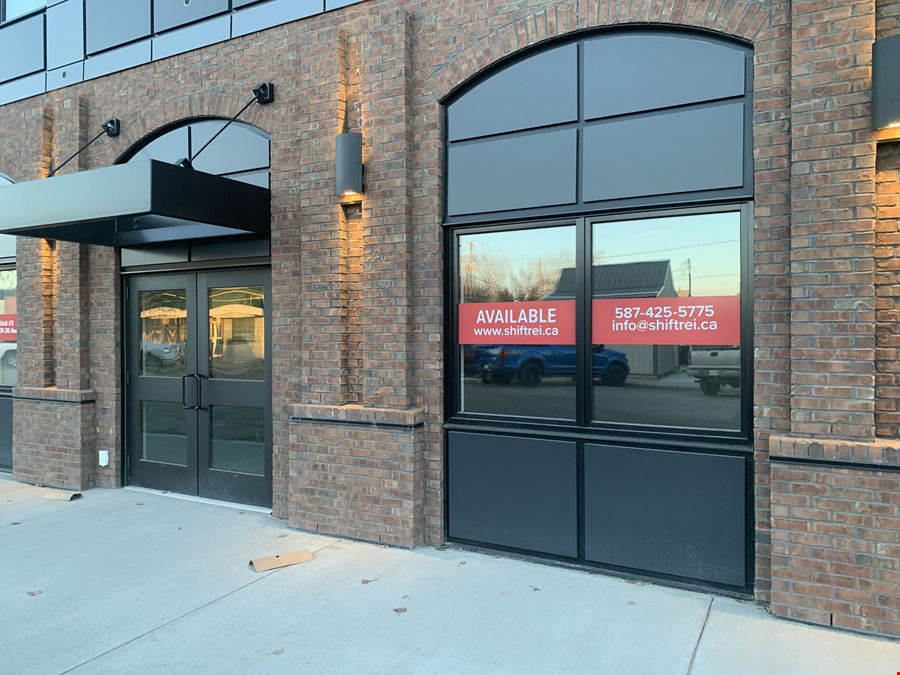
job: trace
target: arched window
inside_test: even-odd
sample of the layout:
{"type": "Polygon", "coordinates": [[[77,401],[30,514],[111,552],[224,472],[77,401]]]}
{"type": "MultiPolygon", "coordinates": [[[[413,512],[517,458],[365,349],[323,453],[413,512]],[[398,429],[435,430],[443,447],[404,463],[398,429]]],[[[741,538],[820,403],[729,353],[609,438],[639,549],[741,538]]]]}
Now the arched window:
{"type": "Polygon", "coordinates": [[[485,214],[546,215],[752,196],[750,106],[752,51],[745,45],[706,33],[660,29],[630,29],[601,33],[546,48],[492,70],[451,97],[446,107],[447,135],[447,221],[485,220],[485,214]]]}
{"type": "MultiPolygon", "coordinates": [[[[262,187],[269,188],[270,144],[268,134],[248,123],[234,122],[193,160],[195,170],[223,176],[262,187]]],[[[228,121],[215,117],[180,122],[163,128],[144,139],[128,150],[119,162],[153,159],[173,164],[183,159],[197,154],[228,121]]]]}

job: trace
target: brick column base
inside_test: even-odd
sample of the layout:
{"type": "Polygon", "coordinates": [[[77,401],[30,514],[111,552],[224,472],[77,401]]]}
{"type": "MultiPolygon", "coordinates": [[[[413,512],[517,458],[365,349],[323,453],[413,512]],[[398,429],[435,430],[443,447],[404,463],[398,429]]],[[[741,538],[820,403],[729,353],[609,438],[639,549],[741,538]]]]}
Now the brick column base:
{"type": "Polygon", "coordinates": [[[23,482],[72,490],[84,490],[93,487],[97,461],[94,438],[94,392],[90,390],[65,390],[54,388],[29,388],[19,387],[14,390],[13,415],[13,472],[16,479],[23,482]]]}
{"type": "Polygon", "coordinates": [[[290,440],[290,477],[288,519],[291,527],[379,543],[407,547],[419,546],[424,540],[424,409],[369,408],[355,405],[339,406],[299,404],[292,406],[290,440]]]}
{"type": "Polygon", "coordinates": [[[772,436],[770,440],[771,483],[772,567],[771,611],[776,615],[832,626],[900,637],[900,443],[885,441],[863,442],[772,436]]]}

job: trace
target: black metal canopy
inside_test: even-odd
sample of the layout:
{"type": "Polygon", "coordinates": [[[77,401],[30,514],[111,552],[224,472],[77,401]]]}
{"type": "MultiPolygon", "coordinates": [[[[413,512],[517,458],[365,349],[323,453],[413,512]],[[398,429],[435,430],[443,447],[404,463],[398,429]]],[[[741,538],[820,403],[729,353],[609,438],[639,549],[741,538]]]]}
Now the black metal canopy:
{"type": "Polygon", "coordinates": [[[23,183],[0,186],[0,233],[110,246],[126,246],[248,234],[268,234],[270,230],[270,194],[268,189],[154,160],[148,160],[118,165],[23,183]]]}

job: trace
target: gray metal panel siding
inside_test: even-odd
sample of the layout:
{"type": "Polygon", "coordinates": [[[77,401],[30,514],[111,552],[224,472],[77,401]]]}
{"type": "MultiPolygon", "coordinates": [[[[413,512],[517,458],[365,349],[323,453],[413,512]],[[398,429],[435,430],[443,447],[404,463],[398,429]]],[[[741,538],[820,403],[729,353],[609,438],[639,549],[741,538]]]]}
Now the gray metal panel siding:
{"type": "Polygon", "coordinates": [[[741,102],[605,122],[588,126],[584,131],[583,174],[584,201],[593,201],[738,187],[743,186],[744,170],[744,108],[741,102]]]}
{"type": "Polygon", "coordinates": [[[231,17],[227,15],[168,32],[160,36],[154,37],[152,41],[152,60],[157,60],[229,39],[231,30],[231,17]]]}
{"type": "Polygon", "coordinates": [[[448,139],[452,141],[578,120],[577,44],[570,44],[543,52],[505,68],[471,89],[449,106],[447,111],[448,139]]]}
{"type": "Polygon", "coordinates": [[[47,91],[53,90],[74,84],[82,81],[84,74],[84,66],[83,62],[76,62],[54,70],[48,71],[46,75],[46,87],[47,91]]]}
{"type": "Polygon", "coordinates": [[[187,4],[182,0],[153,0],[153,32],[159,32],[212,16],[229,10],[229,0],[192,0],[187,4]]]}
{"type": "Polygon", "coordinates": [[[96,56],[89,57],[85,62],[84,71],[84,79],[91,79],[146,63],[151,60],[151,39],[143,41],[105,52],[96,56]]]}
{"type": "Polygon", "coordinates": [[[322,12],[324,7],[321,0],[270,0],[266,2],[239,10],[233,13],[232,35],[236,37],[322,12]]]}
{"type": "Polygon", "coordinates": [[[745,584],[745,458],[738,457],[674,451],[585,444],[584,455],[585,535],[585,557],[592,561],[737,586],[745,584]]]}
{"type": "Polygon", "coordinates": [[[151,31],[151,3],[146,0],[86,0],[86,16],[87,52],[91,54],[150,35],[151,31]]]}
{"type": "Polygon", "coordinates": [[[0,105],[30,97],[45,92],[45,72],[38,72],[38,73],[14,80],[0,85],[0,105]]]}
{"type": "Polygon", "coordinates": [[[11,24],[0,29],[0,82],[15,79],[44,69],[45,65],[44,32],[44,14],[39,14],[11,24]]]}
{"type": "Polygon", "coordinates": [[[571,204],[576,202],[576,129],[567,129],[451,146],[448,151],[448,212],[452,215],[497,211],[508,209],[571,204]]]}
{"type": "Polygon", "coordinates": [[[573,557],[577,555],[577,477],[576,444],[572,442],[538,440],[504,436],[451,432],[448,436],[448,465],[449,535],[454,538],[573,557]]]}
{"type": "Polygon", "coordinates": [[[606,36],[584,41],[584,113],[586,119],[622,114],[743,95],[745,86],[745,50],[697,36],[655,34],[651,32],[606,36]]]}
{"type": "Polygon", "coordinates": [[[47,9],[47,69],[54,69],[84,60],[84,5],[83,0],[66,0],[66,1],[47,9]]]}

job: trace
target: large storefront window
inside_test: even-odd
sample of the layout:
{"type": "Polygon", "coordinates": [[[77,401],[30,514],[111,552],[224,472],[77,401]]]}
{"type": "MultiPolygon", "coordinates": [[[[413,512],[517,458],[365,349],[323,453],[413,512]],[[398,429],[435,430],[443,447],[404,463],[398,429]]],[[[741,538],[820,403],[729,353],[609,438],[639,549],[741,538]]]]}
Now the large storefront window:
{"type": "Polygon", "coordinates": [[[593,420],[604,422],[733,430],[741,429],[741,341],[740,308],[741,275],[740,212],[722,213],[595,223],[592,227],[592,280],[593,420]],[[615,363],[628,363],[626,368],[616,368],[615,363]]]}
{"type": "Polygon", "coordinates": [[[577,219],[573,224],[510,228],[459,234],[456,239],[458,278],[457,326],[460,412],[574,421],[579,424],[622,425],[732,433],[743,431],[744,362],[741,314],[742,272],[742,210],[625,219],[577,219]]]}
{"type": "Polygon", "coordinates": [[[575,385],[576,367],[575,297],[563,287],[574,280],[576,249],[576,226],[569,225],[465,235],[459,236],[459,299],[458,312],[461,373],[460,409],[466,412],[484,413],[573,420],[576,415],[575,385]]]}

